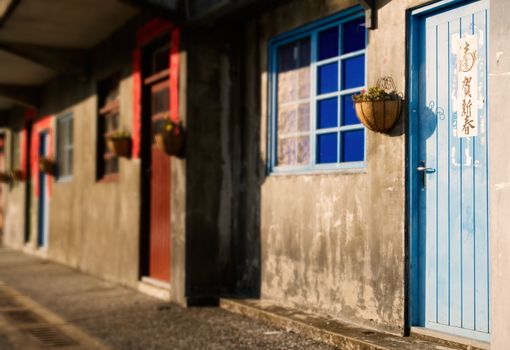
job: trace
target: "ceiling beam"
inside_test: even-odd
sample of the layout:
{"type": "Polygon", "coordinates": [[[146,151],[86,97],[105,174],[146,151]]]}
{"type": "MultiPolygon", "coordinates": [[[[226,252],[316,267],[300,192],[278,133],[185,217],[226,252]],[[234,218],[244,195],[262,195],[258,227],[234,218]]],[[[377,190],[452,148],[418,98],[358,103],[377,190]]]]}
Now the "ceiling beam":
{"type": "Polygon", "coordinates": [[[0,0],[0,28],[2,28],[5,23],[12,14],[15,9],[19,4],[21,0],[0,0]]]}
{"type": "Polygon", "coordinates": [[[377,15],[376,0],[358,0],[358,3],[364,8],[365,12],[365,24],[367,29],[376,29],[377,27],[377,15]]]}
{"type": "Polygon", "coordinates": [[[28,107],[32,107],[36,108],[40,106],[41,94],[40,88],[31,86],[26,86],[7,84],[0,84],[0,95],[4,96],[10,99],[23,106],[28,107]]]}
{"type": "Polygon", "coordinates": [[[88,56],[85,50],[72,49],[55,47],[51,47],[36,45],[21,43],[8,42],[0,41],[0,49],[33,62],[44,66],[60,74],[82,77],[86,77],[88,70],[88,56]]]}
{"type": "Polygon", "coordinates": [[[141,11],[144,11],[149,14],[152,15],[165,18],[176,24],[182,23],[185,19],[183,0],[119,0],[120,2],[128,4],[137,8],[141,11]]]}

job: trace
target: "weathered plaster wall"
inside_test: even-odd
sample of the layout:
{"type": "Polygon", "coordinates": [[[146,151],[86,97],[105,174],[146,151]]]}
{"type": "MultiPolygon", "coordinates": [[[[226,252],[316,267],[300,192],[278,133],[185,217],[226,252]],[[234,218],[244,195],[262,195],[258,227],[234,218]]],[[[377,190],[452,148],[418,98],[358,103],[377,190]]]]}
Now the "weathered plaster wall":
{"type": "Polygon", "coordinates": [[[186,261],[188,269],[186,279],[187,295],[191,297],[203,297],[218,292],[221,287],[221,271],[225,266],[220,263],[220,252],[230,254],[229,248],[231,228],[229,223],[222,222],[231,210],[230,196],[231,190],[228,181],[228,166],[229,158],[224,158],[224,143],[229,141],[222,124],[222,118],[228,118],[228,109],[223,100],[222,88],[228,78],[223,74],[226,57],[223,53],[222,37],[220,32],[212,28],[199,29],[187,31],[185,44],[188,58],[188,67],[194,67],[187,72],[187,85],[188,131],[186,181],[188,188],[186,195],[187,216],[186,261]],[[220,236],[228,237],[220,243],[220,236]]]}
{"type": "Polygon", "coordinates": [[[510,255],[508,251],[510,244],[508,214],[510,210],[510,163],[506,152],[510,149],[510,139],[507,134],[510,124],[508,116],[508,87],[510,83],[510,39],[507,31],[510,12],[510,2],[491,0],[490,5],[490,37],[489,82],[489,161],[490,235],[491,267],[491,349],[498,350],[508,349],[510,342],[510,323],[507,318],[510,313],[510,301],[507,294],[510,289],[510,255]]]}
{"type": "Polygon", "coordinates": [[[24,233],[25,217],[24,213],[25,207],[24,205],[25,201],[25,182],[19,182],[12,185],[2,185],[2,190],[4,194],[4,215],[3,243],[7,246],[19,249],[23,247],[24,243],[24,233]]]}
{"type": "Polygon", "coordinates": [[[188,67],[187,78],[188,150],[186,176],[186,225],[187,296],[192,297],[215,296],[235,293],[250,296],[259,296],[259,258],[258,205],[253,203],[259,192],[260,186],[258,174],[251,172],[257,167],[258,119],[250,118],[257,109],[248,110],[244,97],[253,87],[245,88],[244,81],[250,78],[257,82],[258,73],[246,72],[246,64],[253,65],[254,58],[245,51],[244,22],[227,20],[213,25],[199,26],[188,31],[185,40],[188,67]]]}
{"type": "MultiPolygon", "coordinates": [[[[172,191],[170,208],[171,214],[171,277],[172,281],[171,296],[172,300],[184,306],[186,304],[185,291],[186,265],[185,257],[186,237],[186,228],[185,224],[186,216],[186,159],[181,159],[176,157],[172,157],[171,162],[171,187],[172,191]]],[[[179,63],[179,116],[186,129],[187,125],[187,106],[186,102],[187,76],[187,54],[183,49],[180,54],[179,63]]]]}
{"type": "MultiPolygon", "coordinates": [[[[7,246],[21,248],[91,273],[135,288],[139,280],[140,207],[141,203],[140,188],[141,159],[120,159],[118,181],[97,181],[96,176],[97,110],[97,85],[99,81],[117,73],[121,74],[120,93],[120,127],[129,131],[132,127],[133,93],[132,60],[137,28],[151,18],[141,18],[129,23],[91,51],[89,73],[86,77],[58,77],[44,87],[42,105],[38,112],[39,116],[53,115],[57,118],[69,112],[73,113],[74,148],[73,153],[73,175],[71,180],[51,179],[52,193],[50,204],[49,242],[47,252],[36,248],[38,199],[32,196],[30,242],[24,246],[23,225],[24,189],[13,189],[9,195],[9,219],[7,246]]],[[[171,207],[172,261],[172,295],[174,300],[184,303],[184,264],[185,161],[172,157],[171,165],[172,197],[171,207]]],[[[181,118],[185,120],[186,105],[181,102],[181,118]]],[[[52,154],[56,155],[56,137],[52,142],[52,154]]],[[[51,122],[55,131],[56,118],[51,122]]],[[[23,124],[23,117],[15,119],[23,124]]],[[[185,64],[185,56],[180,60],[185,64]]],[[[10,127],[16,126],[11,122],[10,127]]]]}
{"type": "MultiPolygon", "coordinates": [[[[4,225],[2,234],[3,244],[17,249],[21,249],[25,242],[25,197],[27,182],[23,181],[17,182],[10,185],[2,184],[3,208],[3,213],[4,225]]],[[[11,148],[12,142],[12,132],[20,133],[24,125],[23,109],[13,109],[5,121],[10,125],[10,129],[5,131],[6,135],[6,146],[5,150],[6,162],[6,169],[10,171],[12,162],[12,152],[11,148]]]]}
{"type": "MultiPolygon", "coordinates": [[[[97,181],[96,176],[97,110],[97,98],[96,91],[98,81],[119,72],[122,77],[120,87],[120,126],[131,131],[132,117],[132,100],[131,59],[134,42],[133,32],[124,30],[96,48],[92,55],[92,75],[85,80],[62,78],[55,80],[45,90],[40,114],[59,116],[71,111],[74,115],[73,124],[74,144],[73,175],[71,180],[53,180],[50,210],[50,229],[47,257],[59,261],[97,275],[135,287],[138,280],[139,215],[140,197],[139,185],[140,161],[120,159],[118,180],[109,182],[97,181]]],[[[32,240],[36,237],[36,225],[32,225],[32,240]]],[[[53,142],[52,154],[56,153],[56,138],[53,142]]],[[[36,213],[37,201],[34,201],[32,211],[36,213]]]]}
{"type": "MultiPolygon", "coordinates": [[[[404,123],[406,118],[405,112],[389,136],[367,131],[367,167],[361,171],[340,171],[328,174],[268,176],[263,181],[260,200],[261,224],[262,298],[327,314],[353,322],[401,334],[404,328],[405,244],[405,148],[404,123]]],[[[392,76],[400,92],[405,90],[406,41],[406,8],[417,5],[420,1],[386,1],[379,4],[377,31],[369,31],[367,75],[370,87],[382,76],[392,76]]],[[[268,38],[354,6],[358,2],[351,0],[294,1],[260,17],[261,40],[249,40],[259,45],[261,76],[260,96],[262,106],[260,116],[260,158],[266,159],[268,82],[267,67],[268,38]]]]}

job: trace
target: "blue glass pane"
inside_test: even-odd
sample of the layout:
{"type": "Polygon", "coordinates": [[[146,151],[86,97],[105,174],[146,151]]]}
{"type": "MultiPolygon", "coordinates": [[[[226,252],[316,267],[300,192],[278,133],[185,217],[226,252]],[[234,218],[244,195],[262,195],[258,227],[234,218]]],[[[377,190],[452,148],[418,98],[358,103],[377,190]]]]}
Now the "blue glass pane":
{"type": "Polygon", "coordinates": [[[352,95],[343,95],[342,98],[341,122],[342,126],[355,124],[359,124],[360,122],[355,112],[354,105],[352,98],[352,95]]]}
{"type": "Polygon", "coordinates": [[[348,89],[363,86],[365,78],[365,56],[361,55],[347,59],[342,62],[342,89],[348,89]]]}
{"type": "Polygon", "coordinates": [[[317,110],[317,114],[318,118],[317,123],[319,129],[325,128],[336,127],[338,124],[338,115],[337,117],[338,110],[338,106],[337,97],[327,99],[318,101],[317,110]]]}
{"type": "Polygon", "coordinates": [[[323,60],[329,58],[334,57],[339,55],[339,32],[338,27],[334,27],[323,31],[319,33],[319,50],[318,54],[319,60],[323,60]]]}
{"type": "Polygon", "coordinates": [[[364,129],[359,130],[354,130],[350,131],[342,132],[341,150],[341,162],[347,162],[364,161],[364,129]]]}
{"type": "Polygon", "coordinates": [[[343,46],[342,53],[347,53],[363,49],[365,48],[365,31],[364,18],[359,18],[352,21],[348,22],[343,25],[343,46]]]}
{"type": "Polygon", "coordinates": [[[338,66],[337,62],[332,63],[328,64],[318,67],[318,93],[321,94],[337,91],[338,89],[338,66]]]}
{"type": "Polygon", "coordinates": [[[317,163],[337,163],[337,156],[338,144],[337,140],[338,134],[336,133],[332,133],[330,134],[326,134],[318,135],[317,144],[317,163]]]}

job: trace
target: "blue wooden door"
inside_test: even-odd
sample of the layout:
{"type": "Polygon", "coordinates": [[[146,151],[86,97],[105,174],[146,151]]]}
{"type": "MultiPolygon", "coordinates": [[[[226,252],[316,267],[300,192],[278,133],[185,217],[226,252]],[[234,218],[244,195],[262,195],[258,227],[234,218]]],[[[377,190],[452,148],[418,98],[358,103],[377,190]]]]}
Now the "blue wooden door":
{"type": "Polygon", "coordinates": [[[430,13],[421,18],[419,24],[419,48],[418,155],[413,164],[418,196],[418,212],[421,295],[421,324],[427,328],[488,341],[490,329],[489,316],[489,238],[488,215],[488,144],[487,126],[488,120],[487,68],[488,58],[487,46],[488,34],[488,1],[479,1],[430,13]]]}
{"type": "MultiPolygon", "coordinates": [[[[37,245],[42,248],[46,247],[47,243],[48,233],[48,213],[49,215],[48,196],[47,175],[39,169],[38,172],[39,194],[38,197],[38,226],[37,245]]],[[[39,134],[39,148],[38,152],[40,157],[47,157],[49,153],[49,144],[48,139],[49,135],[48,131],[44,131],[39,134]]]]}

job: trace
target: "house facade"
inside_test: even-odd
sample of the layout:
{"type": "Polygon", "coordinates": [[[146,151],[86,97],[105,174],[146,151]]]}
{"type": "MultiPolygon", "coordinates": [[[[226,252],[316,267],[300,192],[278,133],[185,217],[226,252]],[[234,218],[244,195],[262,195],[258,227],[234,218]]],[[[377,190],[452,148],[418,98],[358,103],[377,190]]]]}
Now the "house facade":
{"type": "Polygon", "coordinates": [[[508,67],[505,21],[510,8],[503,0],[455,1],[394,0],[390,1],[323,0],[266,1],[162,3],[113,1],[85,21],[86,3],[71,19],[82,31],[51,32],[52,24],[66,24],[58,13],[66,8],[61,3],[49,17],[34,1],[24,1],[4,12],[0,34],[0,82],[3,152],[0,171],[22,170],[23,179],[2,184],[2,236],[7,246],[51,259],[184,305],[211,303],[221,297],[250,297],[325,315],[369,328],[402,335],[424,330],[440,338],[444,333],[489,343],[493,349],[504,349],[510,338],[506,296],[508,267],[506,226],[507,190],[505,91],[508,67]],[[400,117],[390,129],[378,133],[357,118],[352,96],[379,84],[391,84],[403,100],[400,117]],[[162,133],[161,125],[182,133],[184,152],[163,152],[155,137],[162,133]],[[130,153],[117,157],[107,143],[118,136],[129,135],[130,153]],[[38,36],[18,28],[29,13],[39,15],[33,25],[38,36]],[[41,171],[45,158],[54,171],[41,171]]]}

